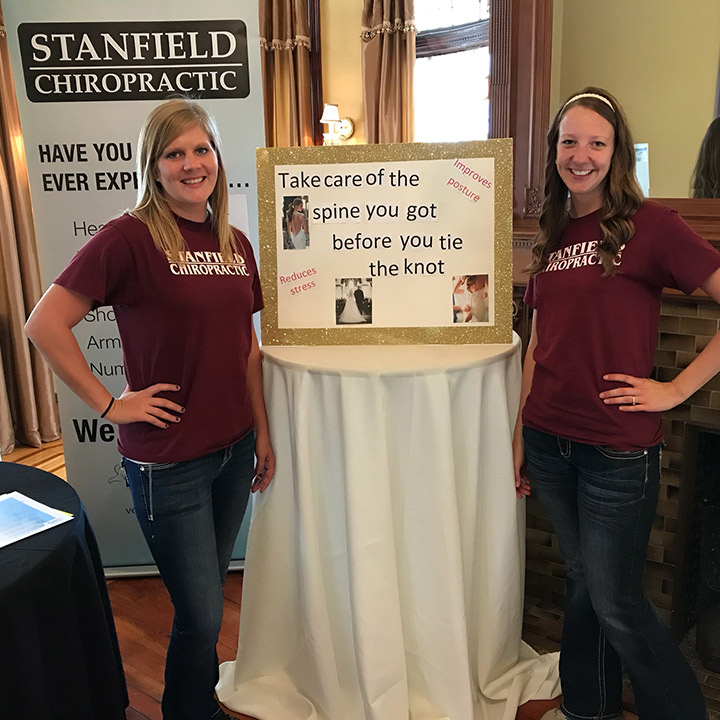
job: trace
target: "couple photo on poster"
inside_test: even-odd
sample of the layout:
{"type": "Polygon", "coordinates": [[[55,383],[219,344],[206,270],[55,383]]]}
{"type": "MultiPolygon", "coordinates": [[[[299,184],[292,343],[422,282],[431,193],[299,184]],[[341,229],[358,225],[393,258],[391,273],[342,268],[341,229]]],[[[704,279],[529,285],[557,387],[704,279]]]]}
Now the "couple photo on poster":
{"type": "Polygon", "coordinates": [[[453,287],[452,295],[453,303],[453,323],[484,323],[489,321],[489,283],[487,274],[453,276],[453,287]]]}
{"type": "Polygon", "coordinates": [[[372,324],[372,278],[337,278],[336,283],[336,324],[372,324]]]}
{"type": "Polygon", "coordinates": [[[285,196],[283,199],[283,210],[281,223],[283,236],[283,249],[295,250],[304,249],[309,246],[309,235],[307,219],[307,196],[285,196]]]}

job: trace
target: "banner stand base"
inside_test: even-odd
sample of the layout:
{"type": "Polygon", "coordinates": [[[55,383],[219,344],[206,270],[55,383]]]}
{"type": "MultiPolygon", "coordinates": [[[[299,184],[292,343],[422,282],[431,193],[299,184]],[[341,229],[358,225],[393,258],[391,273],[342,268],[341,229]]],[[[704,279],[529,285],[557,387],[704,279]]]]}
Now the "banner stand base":
{"type": "MultiPolygon", "coordinates": [[[[116,579],[126,577],[132,577],[155,576],[159,575],[156,565],[137,565],[135,566],[126,566],[108,567],[104,568],[104,574],[106,579],[116,579]]],[[[229,567],[229,572],[244,570],[245,562],[243,558],[238,560],[231,560],[229,567]]]]}

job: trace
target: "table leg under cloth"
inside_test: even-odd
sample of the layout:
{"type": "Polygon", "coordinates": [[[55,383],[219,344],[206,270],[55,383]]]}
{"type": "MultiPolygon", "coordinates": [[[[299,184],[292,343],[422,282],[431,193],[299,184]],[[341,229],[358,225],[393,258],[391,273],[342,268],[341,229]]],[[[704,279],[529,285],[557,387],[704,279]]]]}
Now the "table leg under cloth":
{"type": "Polygon", "coordinates": [[[521,640],[525,545],[524,504],[514,494],[511,440],[520,387],[519,343],[476,365],[402,374],[324,372],[265,359],[266,397],[278,463],[276,477],[268,491],[256,499],[247,553],[237,660],[223,665],[217,695],[229,708],[267,720],[514,720],[519,703],[558,695],[557,654],[539,656],[521,640]]]}

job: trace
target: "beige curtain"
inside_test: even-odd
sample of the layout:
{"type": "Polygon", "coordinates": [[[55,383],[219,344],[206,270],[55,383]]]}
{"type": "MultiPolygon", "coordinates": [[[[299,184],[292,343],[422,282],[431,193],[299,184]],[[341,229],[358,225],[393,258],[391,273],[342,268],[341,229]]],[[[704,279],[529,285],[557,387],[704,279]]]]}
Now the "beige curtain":
{"type": "Polygon", "coordinates": [[[412,142],[414,138],[413,83],[416,32],[414,24],[414,0],[364,0],[361,35],[362,43],[362,63],[366,137],[368,143],[412,142]]]}
{"type": "Polygon", "coordinates": [[[0,451],[3,455],[11,451],[17,440],[35,447],[59,437],[60,429],[52,374],[37,352],[24,337],[23,328],[27,315],[40,297],[42,292],[36,251],[34,227],[24,149],[2,11],[0,6],[0,451]]]}
{"type": "Polygon", "coordinates": [[[310,82],[310,63],[309,59],[310,45],[307,0],[260,0],[260,42],[263,55],[263,91],[265,103],[266,144],[270,147],[312,146],[313,140],[310,82]]]}

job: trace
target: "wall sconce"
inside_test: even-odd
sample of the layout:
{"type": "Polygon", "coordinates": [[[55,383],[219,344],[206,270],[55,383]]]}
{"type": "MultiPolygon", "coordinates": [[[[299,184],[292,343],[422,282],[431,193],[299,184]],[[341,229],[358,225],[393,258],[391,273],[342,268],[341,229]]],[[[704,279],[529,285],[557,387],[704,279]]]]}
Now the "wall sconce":
{"type": "Polygon", "coordinates": [[[354,122],[349,118],[340,118],[339,113],[338,105],[325,103],[323,113],[320,122],[328,125],[328,132],[323,134],[323,145],[338,145],[340,140],[347,140],[354,134],[354,122]]]}

